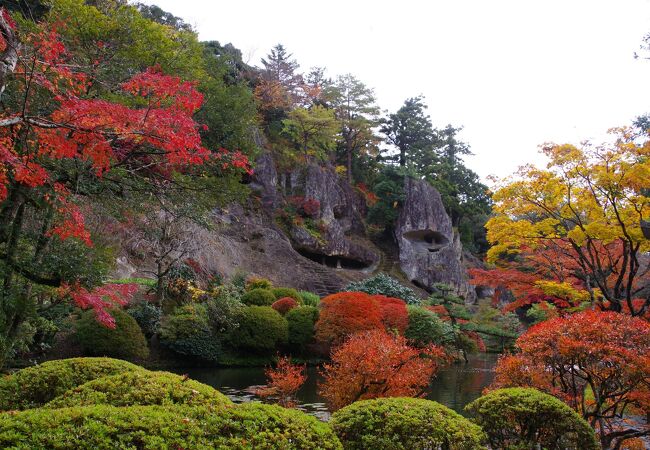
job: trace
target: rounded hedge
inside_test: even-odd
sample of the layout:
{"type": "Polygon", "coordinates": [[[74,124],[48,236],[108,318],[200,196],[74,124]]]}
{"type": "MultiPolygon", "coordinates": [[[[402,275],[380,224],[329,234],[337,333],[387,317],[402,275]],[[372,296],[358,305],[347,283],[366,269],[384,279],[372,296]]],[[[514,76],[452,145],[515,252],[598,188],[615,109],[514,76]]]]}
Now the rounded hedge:
{"type": "Polygon", "coordinates": [[[259,288],[255,288],[243,294],[241,298],[242,303],[248,306],[270,306],[277,300],[273,293],[268,289],[259,288]]]}
{"type": "Polygon", "coordinates": [[[104,404],[115,406],[158,405],[164,406],[177,404],[214,406],[221,405],[233,405],[227,397],[211,387],[193,380],[167,372],[135,371],[99,378],[72,389],[57,397],[45,405],[46,408],[56,408],[104,404]]]}
{"type": "Polygon", "coordinates": [[[293,299],[289,297],[284,297],[274,302],[271,307],[283,315],[286,315],[286,313],[295,308],[298,307],[298,303],[293,299]]]}
{"type": "Polygon", "coordinates": [[[328,426],[315,418],[298,411],[256,403],[249,403],[225,408],[174,406],[167,407],[149,406],[116,407],[105,405],[55,409],[36,409],[12,415],[0,414],[0,448],[96,449],[134,448],[141,449],[185,448],[190,449],[265,449],[269,450],[302,449],[342,449],[341,444],[328,426]]]}
{"type": "Polygon", "coordinates": [[[315,324],[318,319],[319,313],[318,308],[310,306],[303,306],[301,307],[292,309],[284,316],[288,323],[288,343],[292,346],[302,349],[308,344],[313,341],[315,332],[315,324]]]}
{"type": "Polygon", "coordinates": [[[305,291],[300,291],[299,294],[302,300],[302,304],[306,306],[310,306],[317,307],[320,303],[320,298],[318,295],[311,292],[305,291]]]}
{"type": "Polygon", "coordinates": [[[269,279],[258,277],[251,277],[246,281],[245,290],[248,291],[258,288],[269,289],[273,288],[272,283],[269,279]]]}
{"type": "Polygon", "coordinates": [[[145,369],[125,361],[108,358],[74,358],[68,359],[49,361],[39,365],[23,369],[11,375],[0,378],[0,410],[18,410],[32,408],[41,406],[67,391],[92,380],[105,376],[128,372],[144,371],[145,369]]]}
{"type": "Polygon", "coordinates": [[[201,359],[207,361],[218,361],[221,354],[221,345],[213,335],[209,322],[208,309],[204,304],[190,304],[176,308],[173,313],[166,317],[161,327],[160,338],[162,344],[178,354],[201,359]]]}
{"type": "Polygon", "coordinates": [[[443,345],[447,343],[453,334],[453,329],[439,318],[434,312],[421,307],[409,305],[407,306],[408,316],[408,325],[403,335],[416,346],[423,347],[430,344],[443,345]]]}
{"type": "Polygon", "coordinates": [[[483,449],[485,436],[480,427],[445,406],[429,400],[409,398],[383,398],[356,402],[335,412],[332,416],[330,425],[341,441],[345,449],[352,450],[378,449],[387,450],[434,449],[461,449],[466,450],[483,449]]]}
{"type": "Polygon", "coordinates": [[[493,391],[467,405],[466,410],[474,416],[474,420],[486,431],[491,448],[509,449],[534,448],[539,444],[543,448],[551,450],[569,449],[595,450],[600,448],[595,432],[579,414],[557,398],[531,388],[507,388],[493,391]]]}
{"type": "Polygon", "coordinates": [[[293,298],[298,304],[302,304],[302,299],[300,295],[296,289],[283,287],[272,288],[271,291],[277,300],[287,297],[293,298]]]}
{"type": "Polygon", "coordinates": [[[229,336],[229,341],[231,345],[237,348],[258,352],[266,352],[271,351],[286,343],[288,338],[288,327],[287,320],[275,310],[268,306],[251,306],[242,309],[238,319],[239,326],[232,331],[229,336]]]}
{"type": "Polygon", "coordinates": [[[75,337],[81,346],[85,354],[91,356],[105,356],[128,359],[139,358],[143,359],[150,355],[146,339],[139,325],[133,317],[121,309],[110,309],[110,313],[115,320],[115,328],[109,328],[102,325],[97,321],[93,310],[84,311],[75,323],[75,337]]]}

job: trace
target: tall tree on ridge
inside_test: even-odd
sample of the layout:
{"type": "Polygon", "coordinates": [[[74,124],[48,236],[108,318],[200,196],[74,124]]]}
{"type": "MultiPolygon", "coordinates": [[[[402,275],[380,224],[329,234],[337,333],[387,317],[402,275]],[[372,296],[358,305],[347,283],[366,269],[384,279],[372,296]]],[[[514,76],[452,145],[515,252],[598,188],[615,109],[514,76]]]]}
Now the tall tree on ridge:
{"type": "Polygon", "coordinates": [[[352,184],[352,165],[354,156],[362,152],[367,152],[378,145],[379,138],[373,133],[373,128],[378,125],[380,109],[377,105],[373,90],[369,88],[351,74],[338,76],[335,82],[326,89],[325,97],[330,106],[335,110],[336,117],[340,124],[341,134],[341,144],[344,148],[348,182],[352,184]]]}
{"type": "Polygon", "coordinates": [[[426,107],[423,96],[417,96],[406,100],[403,106],[395,113],[391,114],[384,120],[380,130],[386,137],[388,142],[396,147],[399,151],[399,165],[403,167],[415,165],[422,165],[423,161],[428,160],[433,154],[436,141],[436,135],[429,116],[425,114],[426,107]]]}

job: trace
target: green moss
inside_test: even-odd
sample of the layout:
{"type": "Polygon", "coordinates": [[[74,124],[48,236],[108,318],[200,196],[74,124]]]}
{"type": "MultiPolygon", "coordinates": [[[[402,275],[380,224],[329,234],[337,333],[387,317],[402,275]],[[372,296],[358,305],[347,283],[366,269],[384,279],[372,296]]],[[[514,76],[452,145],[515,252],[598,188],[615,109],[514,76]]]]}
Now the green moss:
{"type": "Polygon", "coordinates": [[[97,322],[94,311],[89,310],[82,313],[80,318],[75,324],[75,337],[83,349],[84,353],[89,356],[107,356],[126,359],[141,358],[146,358],[149,353],[147,342],[141,328],[133,317],[120,309],[110,309],[110,313],[115,320],[115,328],[108,328],[97,322]]]}
{"type": "Polygon", "coordinates": [[[241,302],[246,305],[251,306],[269,306],[274,303],[277,299],[274,295],[272,291],[268,289],[259,288],[255,288],[243,294],[241,298],[241,302]]]}
{"type": "Polygon", "coordinates": [[[433,401],[409,398],[383,398],[371,400],[358,401],[334,413],[330,422],[332,428],[342,442],[345,449],[352,450],[378,449],[389,450],[432,449],[442,448],[447,449],[464,450],[485,449],[483,443],[485,436],[479,427],[448,408],[433,401]]]}
{"type": "Polygon", "coordinates": [[[103,404],[115,406],[160,405],[164,406],[180,404],[193,405],[232,405],[231,401],[225,396],[213,388],[193,380],[167,372],[159,372],[138,371],[123,373],[104,377],[93,380],[66,392],[44,406],[50,408],[57,408],[103,404]]]}
{"type": "Polygon", "coordinates": [[[19,410],[41,406],[70,389],[77,387],[89,381],[105,376],[127,372],[144,371],[142,368],[128,362],[109,358],[74,358],[68,359],[51,361],[32,367],[21,370],[13,374],[0,379],[0,410],[19,410]]]}
{"type": "Polygon", "coordinates": [[[600,447],[593,429],[570,407],[555,397],[531,388],[507,388],[493,391],[469,404],[465,409],[475,417],[475,421],[485,430],[492,448],[511,449],[534,448],[538,445],[546,449],[589,450],[596,450],[600,447]]]}
{"type": "Polygon", "coordinates": [[[94,449],[136,448],[141,449],[279,449],[341,449],[341,444],[328,426],[302,412],[256,403],[250,403],[226,408],[175,406],[171,407],[149,406],[116,407],[104,405],[56,409],[39,409],[27,411],[13,415],[5,414],[0,415],[0,448],[94,449]]]}

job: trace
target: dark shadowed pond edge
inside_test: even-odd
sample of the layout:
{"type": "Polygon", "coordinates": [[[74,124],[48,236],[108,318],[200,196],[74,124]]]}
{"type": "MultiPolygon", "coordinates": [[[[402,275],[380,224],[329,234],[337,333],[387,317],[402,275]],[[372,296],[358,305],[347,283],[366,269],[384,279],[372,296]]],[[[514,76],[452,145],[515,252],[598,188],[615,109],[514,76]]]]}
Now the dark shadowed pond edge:
{"type": "MultiPolygon", "coordinates": [[[[494,377],[494,368],[499,355],[486,353],[470,355],[468,363],[458,363],[452,364],[440,370],[430,386],[427,398],[438,402],[463,414],[463,407],[480,396],[483,389],[491,383],[494,377]]],[[[265,384],[264,367],[244,367],[240,368],[174,368],[175,373],[188,374],[191,378],[214,387],[229,397],[236,403],[258,400],[254,393],[256,386],[265,384]]],[[[317,384],[320,379],[317,367],[307,367],[307,381],[298,393],[298,408],[323,420],[327,420],[329,412],[321,397],[317,393],[317,384]]]]}

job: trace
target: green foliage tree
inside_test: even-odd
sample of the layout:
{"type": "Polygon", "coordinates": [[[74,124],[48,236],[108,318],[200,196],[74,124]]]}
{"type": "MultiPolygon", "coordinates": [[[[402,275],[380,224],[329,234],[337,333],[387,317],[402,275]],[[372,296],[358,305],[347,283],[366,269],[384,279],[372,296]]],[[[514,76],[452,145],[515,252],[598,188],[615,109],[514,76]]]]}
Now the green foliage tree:
{"type": "Polygon", "coordinates": [[[398,217],[400,207],[405,198],[404,189],[404,175],[403,171],[390,166],[383,166],[372,187],[372,189],[378,200],[368,208],[367,219],[369,223],[383,228],[388,231],[392,230],[398,217]]]}
{"type": "Polygon", "coordinates": [[[405,331],[404,335],[410,342],[419,347],[425,347],[430,344],[443,345],[448,345],[454,338],[454,332],[452,327],[448,324],[444,322],[434,313],[422,307],[418,306],[408,305],[408,326],[405,331]]]}
{"type": "Polygon", "coordinates": [[[317,104],[308,108],[299,107],[287,113],[287,118],[282,121],[283,125],[283,133],[289,137],[289,138],[307,161],[311,156],[317,160],[326,160],[335,147],[335,139],[338,132],[337,123],[333,111],[317,104]]]}
{"type": "Polygon", "coordinates": [[[427,107],[422,96],[407,99],[402,107],[396,112],[389,115],[383,122],[380,129],[389,143],[396,147],[399,152],[398,161],[401,167],[409,166],[419,168],[429,165],[435,160],[434,148],[436,144],[436,135],[430,119],[425,111],[427,107]]]}
{"type": "Polygon", "coordinates": [[[336,80],[325,88],[324,97],[329,106],[333,109],[339,125],[340,134],[339,143],[343,151],[348,182],[351,184],[353,180],[353,161],[367,154],[377,154],[377,150],[379,139],[373,130],[379,123],[380,110],[376,103],[375,92],[351,74],[346,74],[336,78],[336,80]]]}

